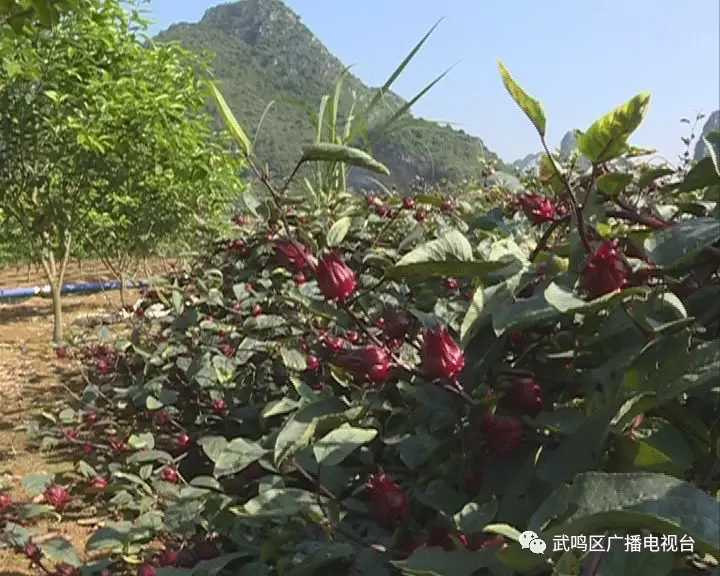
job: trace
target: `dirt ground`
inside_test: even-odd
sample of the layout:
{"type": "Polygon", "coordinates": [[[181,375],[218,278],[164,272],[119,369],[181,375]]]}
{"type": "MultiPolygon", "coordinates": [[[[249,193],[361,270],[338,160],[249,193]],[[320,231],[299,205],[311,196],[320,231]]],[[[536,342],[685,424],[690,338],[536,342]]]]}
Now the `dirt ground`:
{"type": "MultiPolygon", "coordinates": [[[[52,456],[38,453],[27,447],[24,432],[18,428],[33,414],[52,406],[54,401],[64,390],[59,384],[62,375],[67,373],[70,363],[57,359],[50,342],[52,338],[52,317],[50,299],[37,297],[20,301],[0,302],[0,477],[10,475],[14,481],[10,493],[21,496],[20,477],[29,472],[58,472],[69,468],[72,464],[52,460],[52,456]]],[[[66,296],[64,300],[65,328],[71,332],[80,328],[71,326],[72,322],[82,316],[99,312],[117,310],[120,306],[119,291],[110,291],[89,295],[66,296]]],[[[86,540],[95,526],[84,526],[77,523],[49,522],[42,525],[45,532],[64,535],[82,552],[86,540]]],[[[0,576],[30,575],[39,573],[29,568],[26,560],[13,552],[0,549],[0,576]]],[[[23,284],[6,272],[0,275],[0,286],[17,286],[23,284]]],[[[132,303],[137,297],[137,292],[131,292],[132,303]]]]}

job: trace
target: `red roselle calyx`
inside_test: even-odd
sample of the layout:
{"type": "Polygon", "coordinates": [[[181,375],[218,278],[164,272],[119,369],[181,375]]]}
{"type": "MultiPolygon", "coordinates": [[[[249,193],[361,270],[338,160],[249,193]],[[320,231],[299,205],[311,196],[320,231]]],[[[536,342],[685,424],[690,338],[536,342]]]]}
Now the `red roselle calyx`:
{"type": "Polygon", "coordinates": [[[329,300],[343,301],[348,298],[357,287],[356,277],[354,272],[343,260],[337,252],[331,252],[323,257],[319,262],[315,271],[320,292],[329,300]]]}
{"type": "Polygon", "coordinates": [[[540,412],[543,407],[543,400],[542,389],[539,383],[533,378],[522,378],[514,383],[508,393],[509,398],[516,409],[523,413],[533,416],[540,412]]]}
{"type": "Polygon", "coordinates": [[[604,240],[593,254],[589,256],[584,265],[582,276],[582,285],[591,297],[596,298],[622,288],[626,285],[631,269],[624,260],[622,254],[619,250],[617,240],[604,240]]]}
{"type": "Polygon", "coordinates": [[[422,368],[428,378],[435,379],[451,379],[459,373],[464,367],[464,359],[463,352],[450,335],[444,326],[438,326],[433,329],[423,329],[423,343],[421,351],[422,368]]]}
{"type": "Polygon", "coordinates": [[[552,201],[547,197],[533,193],[519,195],[518,202],[526,217],[534,224],[538,225],[552,221],[556,218],[556,211],[552,201]]]}
{"type": "Polygon", "coordinates": [[[69,502],[70,496],[66,488],[57,484],[51,484],[44,490],[44,497],[47,503],[56,508],[62,508],[69,502]]]}
{"type": "Polygon", "coordinates": [[[407,315],[392,309],[389,309],[384,311],[381,325],[384,333],[391,339],[403,339],[407,334],[412,324],[411,320],[407,315]]]}
{"type": "Polygon", "coordinates": [[[275,257],[282,266],[293,272],[298,273],[309,267],[314,269],[316,262],[309,249],[305,246],[296,241],[285,240],[277,243],[275,247],[275,257]]]}
{"type": "Polygon", "coordinates": [[[341,352],[332,359],[333,363],[348,370],[357,376],[373,382],[382,382],[386,380],[390,371],[390,364],[388,352],[384,349],[375,345],[369,345],[362,348],[358,348],[341,352]]]}
{"type": "Polygon", "coordinates": [[[484,424],[488,450],[498,456],[504,456],[512,454],[520,447],[523,433],[523,426],[521,421],[516,418],[509,416],[493,416],[488,417],[484,424]]]}
{"type": "Polygon", "coordinates": [[[405,492],[395,483],[390,479],[381,468],[376,473],[370,474],[368,478],[367,485],[370,498],[370,511],[374,518],[379,522],[385,524],[392,524],[398,521],[406,512],[409,506],[409,499],[405,492]]]}

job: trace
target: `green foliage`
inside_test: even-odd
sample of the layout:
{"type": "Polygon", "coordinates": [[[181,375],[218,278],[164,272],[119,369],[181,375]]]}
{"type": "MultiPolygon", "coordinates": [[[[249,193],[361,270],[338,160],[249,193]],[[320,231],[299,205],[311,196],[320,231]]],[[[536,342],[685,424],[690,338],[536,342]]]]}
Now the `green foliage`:
{"type": "MultiPolygon", "coordinates": [[[[86,254],[100,255],[122,279],[132,261],[149,255],[165,242],[189,240],[197,233],[196,213],[211,223],[227,209],[228,201],[242,191],[237,176],[243,164],[225,151],[227,142],[212,133],[212,120],[203,107],[208,94],[202,61],[176,45],[145,46],[137,36],[145,23],[127,14],[119,1],[103,0],[86,9],[69,11],[51,31],[39,30],[35,35],[3,36],[7,64],[0,73],[0,147],[4,160],[0,175],[0,205],[11,229],[22,233],[25,247],[43,265],[57,301],[66,263],[75,244],[86,254]]],[[[56,341],[62,337],[60,310],[56,302],[56,341]]]]}

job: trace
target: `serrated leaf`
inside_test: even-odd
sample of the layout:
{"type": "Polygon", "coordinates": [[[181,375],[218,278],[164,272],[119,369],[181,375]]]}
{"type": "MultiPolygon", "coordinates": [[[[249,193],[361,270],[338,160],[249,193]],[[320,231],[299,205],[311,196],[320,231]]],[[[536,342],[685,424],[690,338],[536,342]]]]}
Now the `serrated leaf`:
{"type": "Polygon", "coordinates": [[[633,178],[632,174],[616,172],[610,172],[602,175],[597,179],[596,184],[601,192],[609,196],[616,196],[621,192],[632,182],[633,178]]]}
{"type": "Polygon", "coordinates": [[[341,218],[334,223],[328,232],[326,239],[326,243],[328,247],[337,247],[342,243],[350,230],[352,222],[351,218],[346,216],[341,218]]]}
{"type": "Polygon", "coordinates": [[[349,425],[344,425],[330,432],[320,439],[316,441],[313,447],[313,453],[318,463],[327,466],[335,466],[339,464],[343,461],[355,450],[361,446],[370,442],[377,436],[377,430],[353,427],[349,425]]]}
{"type": "Polygon", "coordinates": [[[249,465],[263,457],[269,452],[256,443],[239,437],[230,441],[222,450],[219,456],[215,462],[214,475],[217,478],[233,475],[243,470],[249,465]]]}
{"type": "Polygon", "coordinates": [[[578,151],[594,164],[600,164],[618,157],[626,151],[628,138],[639,126],[643,119],[650,101],[650,94],[644,92],[638,94],[631,99],[595,121],[586,131],[577,135],[578,151]]]}
{"type": "Polygon", "coordinates": [[[545,137],[546,127],[546,117],[541,103],[536,99],[527,94],[513,78],[502,62],[498,60],[498,67],[504,86],[515,102],[531,121],[541,137],[545,137]]]}

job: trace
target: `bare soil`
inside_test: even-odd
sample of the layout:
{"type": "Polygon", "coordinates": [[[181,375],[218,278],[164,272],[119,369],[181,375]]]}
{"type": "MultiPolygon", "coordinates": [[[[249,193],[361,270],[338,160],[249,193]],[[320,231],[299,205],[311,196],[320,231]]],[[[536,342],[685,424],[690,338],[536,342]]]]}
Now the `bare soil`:
{"type": "MultiPolygon", "coordinates": [[[[7,474],[13,478],[11,490],[13,496],[23,496],[20,480],[25,473],[43,471],[55,473],[71,468],[71,463],[62,461],[52,454],[41,453],[28,446],[22,426],[29,418],[43,410],[51,409],[66,392],[61,383],[66,382],[72,366],[69,360],[58,360],[50,342],[52,338],[52,313],[50,299],[35,297],[26,300],[0,303],[0,478],[7,474]]],[[[72,322],[82,316],[99,312],[117,310],[120,306],[119,291],[109,291],[90,295],[68,296],[64,298],[65,326],[69,332],[80,329],[71,327],[72,322]]],[[[78,522],[60,522],[48,521],[41,525],[45,533],[61,534],[67,538],[82,552],[86,541],[95,528],[78,522]]],[[[11,551],[0,549],[0,576],[32,575],[37,573],[23,557],[11,551]]],[[[16,275],[6,272],[0,274],[0,285],[21,285],[23,271],[16,275]]],[[[87,279],[87,265],[78,279],[87,279]]],[[[113,331],[122,329],[122,325],[109,328],[113,331]]],[[[133,292],[128,295],[135,301],[137,293],[133,292]]]]}

